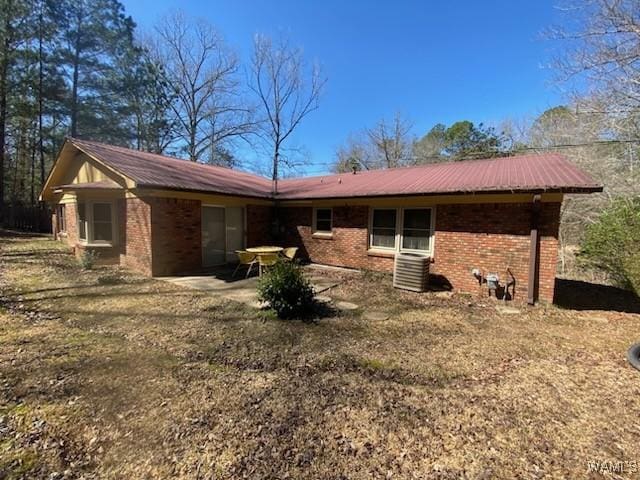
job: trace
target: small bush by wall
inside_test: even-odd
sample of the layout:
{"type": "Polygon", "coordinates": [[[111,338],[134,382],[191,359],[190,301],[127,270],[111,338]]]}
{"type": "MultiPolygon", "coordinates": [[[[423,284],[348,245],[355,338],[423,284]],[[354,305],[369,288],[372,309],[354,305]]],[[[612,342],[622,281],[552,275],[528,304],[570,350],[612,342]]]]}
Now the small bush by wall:
{"type": "Polygon", "coordinates": [[[87,270],[92,270],[95,264],[98,259],[99,255],[98,253],[90,250],[84,250],[79,257],[78,261],[82,269],[87,270]]]}

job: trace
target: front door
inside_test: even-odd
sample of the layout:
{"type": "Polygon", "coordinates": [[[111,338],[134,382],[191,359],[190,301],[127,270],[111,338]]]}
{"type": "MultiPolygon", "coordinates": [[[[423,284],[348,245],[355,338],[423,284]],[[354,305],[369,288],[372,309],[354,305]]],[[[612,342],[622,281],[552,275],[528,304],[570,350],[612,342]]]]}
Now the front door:
{"type": "Polygon", "coordinates": [[[203,266],[208,267],[216,265],[224,264],[226,260],[225,251],[226,242],[225,238],[226,234],[225,223],[225,209],[222,207],[202,206],[202,246],[203,266]]]}

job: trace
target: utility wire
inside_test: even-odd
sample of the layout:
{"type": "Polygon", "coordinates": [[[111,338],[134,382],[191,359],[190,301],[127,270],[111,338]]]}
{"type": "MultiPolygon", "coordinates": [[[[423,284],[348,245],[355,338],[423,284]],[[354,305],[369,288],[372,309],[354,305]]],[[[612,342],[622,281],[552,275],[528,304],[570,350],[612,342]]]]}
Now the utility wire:
{"type": "MultiPolygon", "coordinates": [[[[625,139],[623,140],[602,140],[580,143],[550,145],[541,147],[520,147],[516,149],[500,151],[494,151],[495,157],[507,157],[528,151],[539,151],[574,148],[594,146],[600,146],[620,144],[640,144],[640,139],[625,139]]],[[[489,158],[486,152],[478,152],[458,157],[451,158],[456,161],[465,160],[471,160],[489,158]]],[[[309,166],[335,166],[336,162],[313,162],[306,165],[309,166]]],[[[447,160],[447,157],[441,156],[428,156],[421,159],[440,161],[447,160]]]]}

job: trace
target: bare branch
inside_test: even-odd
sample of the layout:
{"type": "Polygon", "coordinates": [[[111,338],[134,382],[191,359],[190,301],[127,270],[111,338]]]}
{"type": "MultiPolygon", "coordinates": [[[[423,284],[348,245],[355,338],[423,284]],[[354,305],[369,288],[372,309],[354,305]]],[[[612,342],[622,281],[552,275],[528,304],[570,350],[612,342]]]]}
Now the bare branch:
{"type": "Polygon", "coordinates": [[[293,48],[286,39],[280,38],[276,44],[266,36],[256,35],[254,39],[254,51],[251,63],[251,77],[250,88],[255,94],[261,106],[264,118],[263,127],[263,138],[267,138],[273,154],[272,177],[274,184],[274,191],[277,192],[277,183],[280,163],[287,164],[287,159],[283,154],[283,147],[306,116],[318,108],[320,96],[326,81],[317,66],[313,66],[308,73],[301,49],[293,48]]]}

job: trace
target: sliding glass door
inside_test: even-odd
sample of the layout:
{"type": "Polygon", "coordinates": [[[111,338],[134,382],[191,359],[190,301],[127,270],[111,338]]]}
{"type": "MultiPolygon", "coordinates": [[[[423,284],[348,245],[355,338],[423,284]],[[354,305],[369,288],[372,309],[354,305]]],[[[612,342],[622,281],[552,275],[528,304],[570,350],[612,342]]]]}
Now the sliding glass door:
{"type": "Polygon", "coordinates": [[[223,264],[227,262],[231,262],[236,259],[235,250],[239,250],[244,248],[244,207],[239,207],[203,206],[201,219],[202,237],[202,261],[204,267],[208,267],[223,264]]]}
{"type": "Polygon", "coordinates": [[[223,207],[202,206],[202,248],[203,266],[206,267],[223,264],[226,260],[225,251],[225,211],[223,207]]]}

